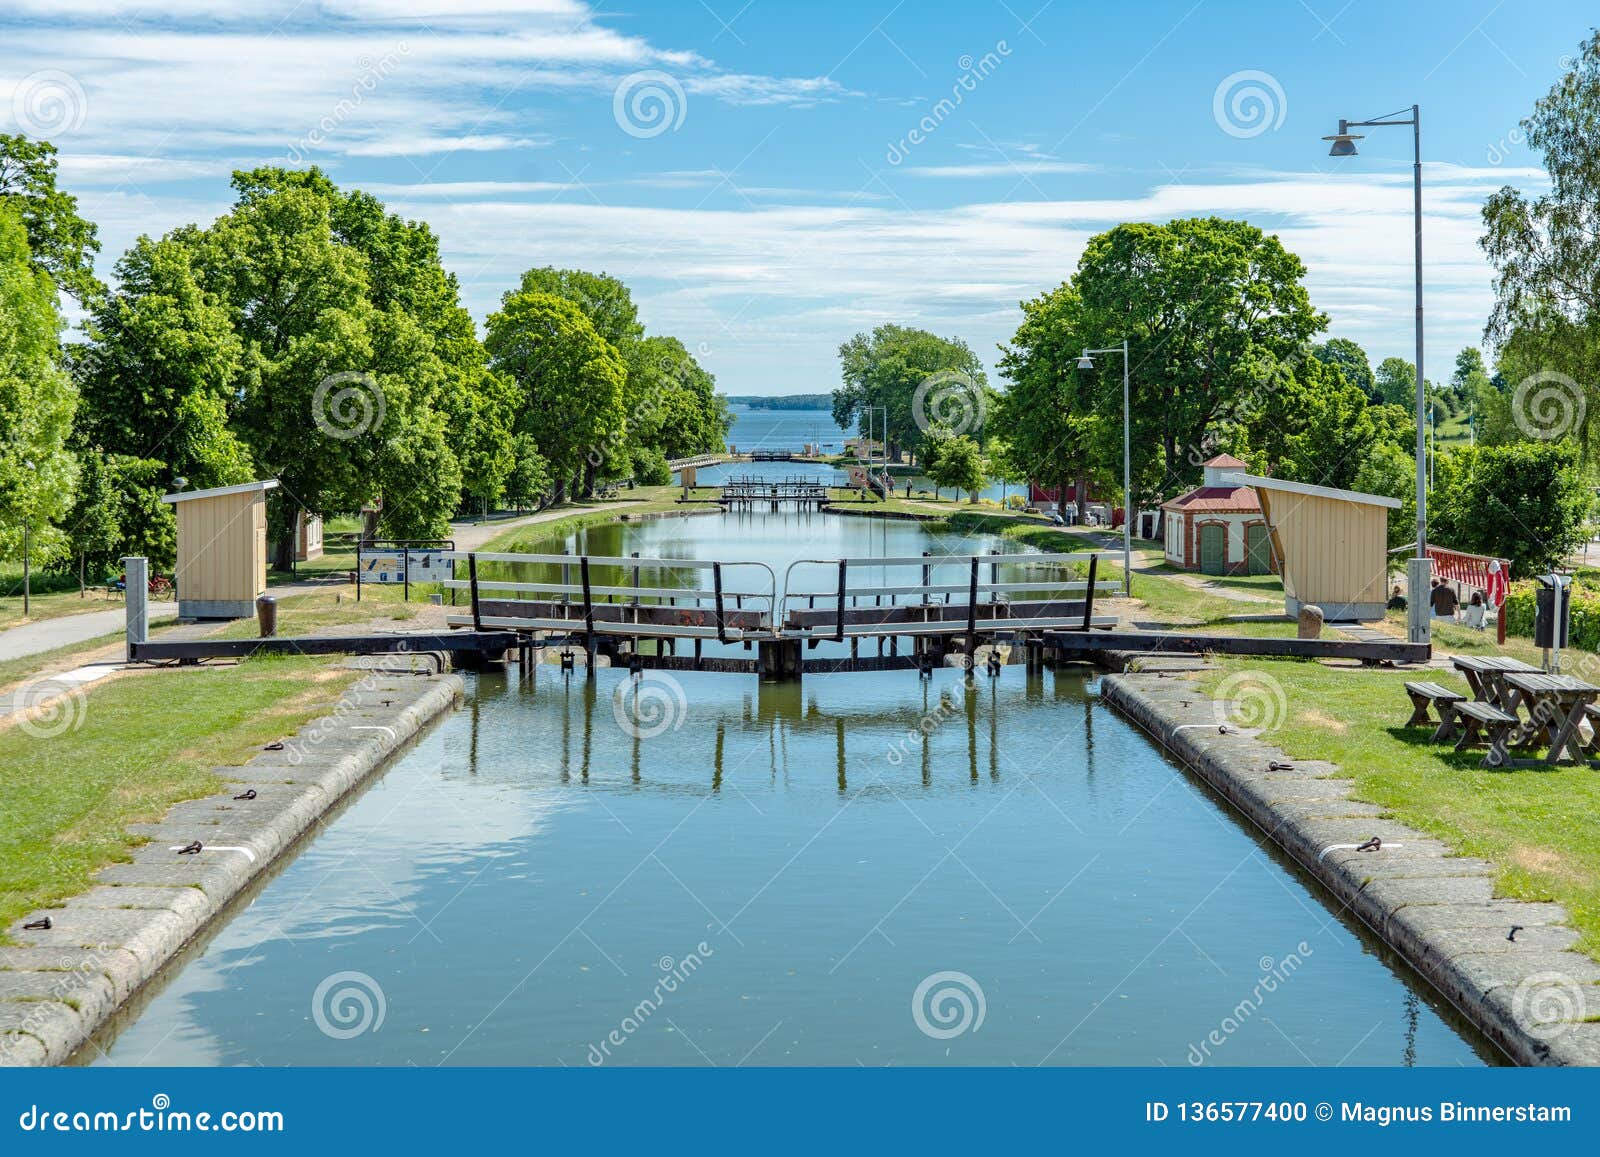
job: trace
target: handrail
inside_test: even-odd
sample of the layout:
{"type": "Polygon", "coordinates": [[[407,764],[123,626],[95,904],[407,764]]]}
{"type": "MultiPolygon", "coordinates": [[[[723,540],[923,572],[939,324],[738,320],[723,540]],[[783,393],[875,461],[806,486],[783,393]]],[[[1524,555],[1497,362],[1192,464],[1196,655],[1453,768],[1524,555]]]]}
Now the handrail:
{"type": "Polygon", "coordinates": [[[1001,594],[1013,591],[1094,590],[1079,580],[1068,579],[1057,582],[1012,583],[995,581],[983,582],[977,579],[978,565],[985,562],[993,568],[1002,565],[1019,565],[1032,568],[1080,563],[1089,563],[1091,582],[1100,552],[1017,552],[1000,554],[893,556],[835,559],[794,559],[783,572],[783,595],[778,604],[780,618],[787,616],[792,599],[837,599],[841,618],[847,596],[867,594],[896,596],[929,593],[955,594],[965,590],[974,600],[979,593],[1001,594]],[[963,565],[968,568],[968,581],[958,586],[939,584],[885,587],[864,582],[850,583],[845,579],[848,570],[859,568],[919,567],[925,579],[931,578],[934,567],[963,565]],[[836,591],[792,590],[794,569],[804,566],[838,567],[839,581],[836,591]]]}

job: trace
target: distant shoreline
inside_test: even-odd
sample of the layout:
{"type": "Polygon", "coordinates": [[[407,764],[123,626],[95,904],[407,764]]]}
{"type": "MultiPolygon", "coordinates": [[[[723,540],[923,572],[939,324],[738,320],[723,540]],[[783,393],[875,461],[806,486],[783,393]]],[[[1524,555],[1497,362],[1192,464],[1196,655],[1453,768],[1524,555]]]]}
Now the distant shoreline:
{"type": "Polygon", "coordinates": [[[833,397],[829,392],[819,394],[800,394],[768,397],[760,396],[727,396],[726,400],[731,405],[741,405],[756,410],[772,410],[795,411],[823,410],[831,411],[833,397]]]}

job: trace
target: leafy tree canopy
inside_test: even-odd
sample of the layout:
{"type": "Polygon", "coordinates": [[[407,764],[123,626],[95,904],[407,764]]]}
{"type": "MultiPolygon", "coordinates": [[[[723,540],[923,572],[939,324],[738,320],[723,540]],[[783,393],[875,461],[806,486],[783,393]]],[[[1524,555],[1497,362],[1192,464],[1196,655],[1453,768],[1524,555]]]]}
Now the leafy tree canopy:
{"type": "Polygon", "coordinates": [[[0,206],[8,206],[19,218],[26,232],[32,265],[48,274],[56,287],[88,306],[105,290],[93,272],[94,255],[100,250],[96,226],[78,213],[76,199],[56,186],[56,149],[49,142],[18,135],[0,134],[0,206]]]}
{"type": "Polygon", "coordinates": [[[842,383],[833,393],[833,417],[838,425],[866,433],[870,425],[874,440],[882,440],[886,424],[891,458],[907,448],[921,460],[928,428],[941,421],[955,432],[979,436],[991,399],[981,361],[963,341],[904,326],[885,323],[869,334],[859,333],[839,347],[842,383]],[[871,407],[885,407],[887,412],[874,411],[871,407]]]}

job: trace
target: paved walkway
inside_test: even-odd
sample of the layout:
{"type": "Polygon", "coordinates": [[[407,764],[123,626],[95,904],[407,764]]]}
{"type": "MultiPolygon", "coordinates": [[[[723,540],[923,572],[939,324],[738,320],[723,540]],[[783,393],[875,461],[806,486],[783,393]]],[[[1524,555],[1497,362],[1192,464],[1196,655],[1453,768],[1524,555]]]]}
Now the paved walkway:
{"type": "Polygon", "coordinates": [[[491,539],[507,530],[582,514],[627,509],[640,504],[636,501],[613,501],[577,507],[561,507],[548,509],[528,516],[479,522],[451,523],[450,534],[458,551],[477,551],[491,539]]]}
{"type": "MultiPolygon", "coordinates": [[[[10,660],[81,643],[106,635],[122,631],[125,626],[125,607],[118,601],[110,605],[108,609],[36,621],[0,631],[0,660],[10,660]]],[[[148,604],[150,620],[155,621],[176,617],[178,609],[176,602],[153,602],[148,604]]]]}

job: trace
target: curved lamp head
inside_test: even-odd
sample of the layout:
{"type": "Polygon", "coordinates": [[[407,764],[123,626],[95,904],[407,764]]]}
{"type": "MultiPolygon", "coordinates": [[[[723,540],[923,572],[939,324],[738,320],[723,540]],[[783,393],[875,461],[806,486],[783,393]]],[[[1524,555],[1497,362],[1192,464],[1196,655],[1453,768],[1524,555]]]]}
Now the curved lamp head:
{"type": "Polygon", "coordinates": [[[1078,370],[1092,370],[1094,367],[1094,362],[1091,356],[1085,351],[1076,362],[1078,370]]]}
{"type": "Polygon", "coordinates": [[[1333,157],[1345,157],[1357,155],[1358,151],[1355,142],[1363,138],[1361,134],[1352,134],[1348,132],[1349,125],[1347,120],[1341,119],[1339,126],[1339,131],[1335,134],[1323,137],[1324,140],[1332,142],[1328,154],[1333,157]]]}

